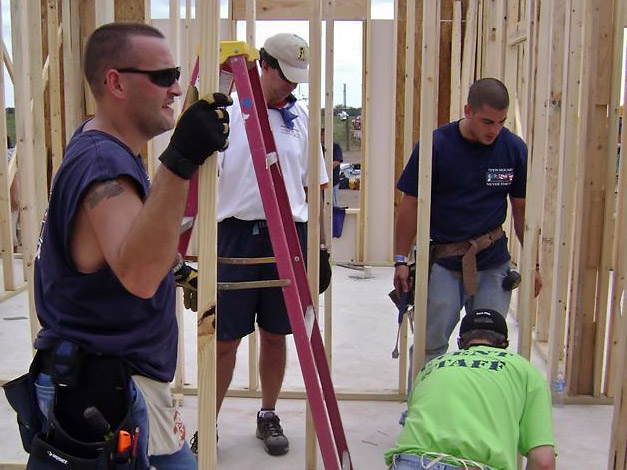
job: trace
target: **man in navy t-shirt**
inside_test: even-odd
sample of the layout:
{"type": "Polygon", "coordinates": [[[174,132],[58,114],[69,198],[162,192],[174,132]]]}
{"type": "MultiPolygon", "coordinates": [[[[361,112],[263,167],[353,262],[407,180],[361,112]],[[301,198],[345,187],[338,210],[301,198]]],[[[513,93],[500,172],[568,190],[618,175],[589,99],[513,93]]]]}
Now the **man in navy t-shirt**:
{"type": "MultiPolygon", "coordinates": [[[[162,469],[197,469],[197,464],[185,440],[185,432],[178,413],[172,408],[169,388],[176,366],[178,331],[175,314],[175,284],[174,273],[180,228],[191,177],[208,156],[227,147],[228,115],[223,107],[232,102],[226,95],[214,94],[211,101],[201,100],[194,104],[181,116],[167,148],[160,157],[161,163],[151,187],[139,153],[149,139],[172,128],[175,123],[174,100],[183,93],[178,81],[180,69],[175,66],[168,44],[160,31],[146,24],[112,23],[94,30],[85,47],[84,71],[97,105],[95,117],[82,124],[68,143],[64,159],[56,175],[36,254],[34,286],[37,315],[42,326],[34,344],[44,362],[54,361],[52,350],[61,342],[68,341],[79,347],[85,364],[91,356],[118,358],[131,369],[134,400],[131,410],[133,421],[140,430],[135,446],[139,461],[133,468],[143,470],[153,466],[162,469]]],[[[38,405],[47,419],[54,391],[50,369],[43,368],[37,376],[38,405]]],[[[76,388],[81,393],[80,376],[76,388]]]]}
{"type": "MultiPolygon", "coordinates": [[[[431,211],[430,229],[432,266],[428,277],[426,361],[446,352],[450,336],[459,320],[461,307],[469,311],[480,308],[508,313],[511,291],[503,288],[503,282],[510,271],[510,257],[507,247],[507,239],[501,227],[506,218],[508,196],[511,203],[515,231],[519,241],[523,242],[527,162],[527,148],[522,140],[504,127],[509,105],[507,88],[498,79],[486,78],[474,83],[470,89],[462,120],[447,124],[434,131],[433,140],[431,211]]],[[[396,187],[404,193],[395,227],[395,264],[394,285],[398,294],[409,291],[409,273],[407,258],[416,234],[417,218],[418,145],[416,145],[396,187]]],[[[538,271],[536,277],[536,296],[542,286],[538,271]]]]}

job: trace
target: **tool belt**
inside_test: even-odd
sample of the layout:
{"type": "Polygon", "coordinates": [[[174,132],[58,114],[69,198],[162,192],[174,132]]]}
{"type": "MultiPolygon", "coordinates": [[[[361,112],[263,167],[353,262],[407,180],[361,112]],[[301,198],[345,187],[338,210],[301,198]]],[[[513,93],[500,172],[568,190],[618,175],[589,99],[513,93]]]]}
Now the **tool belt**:
{"type": "Polygon", "coordinates": [[[433,244],[430,246],[432,263],[437,259],[455,256],[462,256],[462,278],[466,292],[470,297],[476,294],[478,286],[478,276],[476,260],[477,253],[491,246],[505,234],[501,225],[491,231],[479,237],[468,240],[444,244],[433,244]]]}
{"type": "Polygon", "coordinates": [[[28,373],[4,385],[5,393],[9,403],[17,413],[18,423],[24,449],[30,453],[27,469],[38,470],[72,469],[77,470],[134,470],[138,461],[136,454],[139,431],[131,417],[130,368],[119,358],[84,354],[73,342],[59,341],[53,350],[38,351],[28,373]],[[54,394],[48,416],[43,416],[38,406],[35,382],[40,373],[51,375],[54,386],[54,394]]]}

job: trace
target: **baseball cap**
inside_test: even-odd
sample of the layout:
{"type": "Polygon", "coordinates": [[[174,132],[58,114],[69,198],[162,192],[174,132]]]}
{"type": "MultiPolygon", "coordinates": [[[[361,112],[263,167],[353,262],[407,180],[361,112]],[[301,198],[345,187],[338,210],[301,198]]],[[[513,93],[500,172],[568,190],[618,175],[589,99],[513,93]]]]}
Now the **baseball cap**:
{"type": "Polygon", "coordinates": [[[490,309],[476,309],[465,315],[460,326],[460,336],[472,330],[489,330],[504,335],[507,340],[508,334],[508,330],[505,318],[497,311],[490,309]]]}
{"type": "Polygon", "coordinates": [[[309,50],[307,42],[296,34],[288,33],[279,33],[268,38],[265,42],[263,48],[273,57],[278,61],[281,70],[287,79],[294,83],[306,83],[309,81],[308,72],[308,62],[309,50]]]}

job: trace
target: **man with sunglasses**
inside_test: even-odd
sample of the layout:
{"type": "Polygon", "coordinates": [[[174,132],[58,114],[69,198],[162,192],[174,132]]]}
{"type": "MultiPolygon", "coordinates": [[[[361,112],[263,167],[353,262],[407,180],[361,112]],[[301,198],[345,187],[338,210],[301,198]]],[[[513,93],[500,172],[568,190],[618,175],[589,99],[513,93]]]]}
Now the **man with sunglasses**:
{"type": "MultiPolygon", "coordinates": [[[[262,392],[261,408],[257,415],[257,437],[263,441],[265,449],[270,455],[283,455],[289,450],[289,443],[283,432],[275,407],[284,376],[286,357],[286,335],[292,333],[280,287],[239,291],[222,291],[218,297],[217,354],[217,405],[219,410],[232,378],[237,349],[242,338],[253,332],[257,321],[260,337],[259,369],[262,392]]],[[[297,85],[308,81],[308,43],[295,34],[281,33],[267,39],[260,51],[261,85],[269,111],[269,119],[292,211],[303,250],[306,253],[306,224],[308,216],[306,193],[308,166],[308,111],[292,94],[297,85]]],[[[251,258],[273,256],[264,213],[239,105],[235,96],[231,122],[234,132],[229,148],[219,156],[218,201],[218,256],[251,258]]],[[[278,278],[275,264],[251,266],[218,265],[219,282],[250,281],[278,278]]],[[[320,185],[326,185],[328,180],[320,147],[320,185]]]]}
{"type": "MultiPolygon", "coordinates": [[[[83,379],[93,358],[113,358],[112,363],[122,363],[132,380],[128,380],[131,420],[136,431],[121,441],[130,445],[137,460],[130,469],[197,469],[196,461],[185,440],[185,430],[177,410],[172,409],[169,382],[173,379],[176,363],[178,331],[175,315],[175,282],[173,270],[177,260],[177,244],[191,176],[211,154],[228,146],[229,120],[225,107],[232,103],[228,96],[216,93],[209,99],[196,102],[181,116],[165,151],[160,156],[161,163],[151,185],[139,152],[148,140],[175,127],[174,101],[183,93],[178,81],[179,72],[163,34],[149,25],[130,23],[111,23],[95,30],[85,45],[84,71],[97,105],[95,116],[82,124],[72,137],[54,182],[35,260],[35,303],[42,327],[34,344],[45,367],[38,372],[36,381],[40,408],[46,418],[61,384],[55,377],[60,365],[79,364],[83,371],[76,380],[78,402],[82,402],[83,379]]],[[[94,411],[76,410],[87,421],[64,424],[81,439],[81,425],[92,433],[100,428],[101,440],[108,440],[102,420],[94,419],[94,411]]],[[[95,378],[89,389],[106,405],[108,389],[95,378]]],[[[121,449],[119,434],[115,460],[129,458],[131,448],[121,449]]],[[[106,371],[99,372],[106,383],[106,371]]],[[[109,421],[112,431],[118,425],[109,421]]]]}
{"type": "Polygon", "coordinates": [[[553,470],[555,466],[554,440],[550,391],[542,374],[523,357],[508,351],[508,329],[505,319],[499,312],[488,309],[478,309],[467,314],[461,322],[458,344],[461,350],[439,356],[426,364],[419,374],[409,400],[409,412],[403,429],[394,448],[388,450],[385,454],[386,463],[391,470],[418,470],[427,469],[452,470],[515,469],[518,451],[527,458],[527,470],[553,470]]]}

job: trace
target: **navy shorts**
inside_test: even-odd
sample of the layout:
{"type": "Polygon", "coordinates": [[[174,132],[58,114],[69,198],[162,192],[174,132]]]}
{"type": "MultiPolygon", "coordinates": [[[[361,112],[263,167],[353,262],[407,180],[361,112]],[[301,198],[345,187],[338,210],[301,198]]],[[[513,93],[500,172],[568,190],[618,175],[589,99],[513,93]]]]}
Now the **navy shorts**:
{"type": "MultiPolygon", "coordinates": [[[[257,288],[241,290],[219,290],[217,302],[218,315],[217,336],[218,340],[230,340],[242,338],[254,331],[255,318],[260,328],[270,333],[286,335],[292,333],[283,297],[282,288],[257,288]]],[[[252,258],[273,256],[270,238],[265,220],[245,221],[229,217],[218,224],[218,256],[236,258],[252,258]]],[[[275,263],[271,264],[243,265],[218,264],[217,270],[218,282],[235,282],[279,279],[275,263]]],[[[295,223],[303,253],[306,254],[306,241],[307,227],[306,223],[295,223]]]]}

